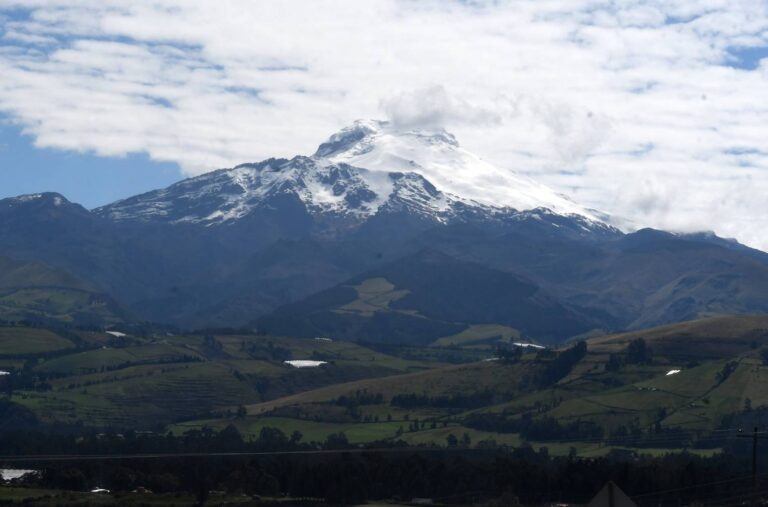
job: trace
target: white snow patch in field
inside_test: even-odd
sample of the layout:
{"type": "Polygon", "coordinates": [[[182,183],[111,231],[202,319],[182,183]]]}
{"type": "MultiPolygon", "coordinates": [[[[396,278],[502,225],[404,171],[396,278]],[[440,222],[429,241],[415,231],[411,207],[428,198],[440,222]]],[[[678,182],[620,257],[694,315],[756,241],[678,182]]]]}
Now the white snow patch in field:
{"type": "Polygon", "coordinates": [[[306,360],[288,360],[283,362],[284,363],[297,368],[311,368],[318,367],[322,365],[327,363],[326,361],[306,360]]]}
{"type": "Polygon", "coordinates": [[[36,470],[24,469],[7,469],[3,468],[5,469],[0,469],[0,477],[4,480],[11,480],[18,479],[28,474],[34,474],[38,472],[36,470]]]}
{"type": "Polygon", "coordinates": [[[121,332],[115,331],[106,331],[106,333],[116,337],[125,337],[128,335],[126,334],[121,332]]]}
{"type": "Polygon", "coordinates": [[[514,342],[513,345],[519,347],[542,349],[543,349],[547,348],[543,346],[530,343],[516,342],[514,342]]]}
{"type": "Polygon", "coordinates": [[[0,370],[0,376],[10,375],[10,372],[2,370],[0,370]]]}
{"type": "Polygon", "coordinates": [[[681,370],[679,369],[672,369],[666,373],[666,376],[669,376],[674,375],[680,373],[681,370]]]}

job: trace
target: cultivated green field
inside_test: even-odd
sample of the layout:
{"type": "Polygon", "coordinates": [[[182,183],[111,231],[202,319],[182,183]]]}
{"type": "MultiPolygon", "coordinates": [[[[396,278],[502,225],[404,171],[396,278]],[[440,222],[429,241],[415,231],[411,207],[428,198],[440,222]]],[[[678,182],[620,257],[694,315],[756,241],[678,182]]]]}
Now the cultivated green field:
{"type": "Polygon", "coordinates": [[[66,323],[72,323],[82,320],[97,321],[103,323],[116,323],[123,320],[115,314],[115,309],[110,302],[100,295],[85,291],[52,287],[44,288],[34,287],[15,289],[0,289],[0,318],[9,321],[16,321],[28,319],[43,319],[66,323]]]}
{"type": "Polygon", "coordinates": [[[338,384],[365,378],[374,378],[430,369],[444,365],[440,362],[403,359],[348,342],[249,335],[182,335],[138,336],[89,331],[69,331],[60,333],[46,329],[27,327],[0,327],[0,365],[12,373],[20,373],[25,368],[25,384],[16,387],[7,399],[28,408],[43,422],[60,422],[99,427],[159,428],[171,421],[208,414],[235,411],[237,407],[283,397],[320,386],[338,384]],[[283,361],[295,359],[319,360],[327,363],[317,368],[294,368],[283,361]]]}
{"type": "Polygon", "coordinates": [[[390,304],[408,295],[410,291],[406,290],[399,290],[385,278],[374,278],[363,281],[360,285],[352,287],[357,291],[358,299],[340,307],[337,311],[341,313],[351,313],[369,317],[373,316],[376,312],[391,311],[390,304]]]}
{"type": "Polygon", "coordinates": [[[40,354],[50,352],[54,352],[75,347],[72,342],[48,330],[19,327],[0,327],[0,356],[40,354]]]}
{"type": "Polygon", "coordinates": [[[362,443],[393,438],[404,425],[404,421],[399,421],[371,423],[355,423],[349,424],[295,419],[280,417],[263,417],[265,418],[223,419],[215,419],[181,423],[169,426],[169,430],[176,435],[181,435],[186,431],[208,427],[218,431],[230,424],[234,425],[245,439],[257,438],[262,428],[267,427],[280,428],[288,437],[296,431],[302,434],[302,442],[314,442],[321,443],[325,441],[329,434],[344,433],[350,443],[362,443]]]}
{"type": "MultiPolygon", "coordinates": [[[[26,379],[5,398],[26,408],[42,422],[62,422],[102,428],[170,429],[176,434],[205,427],[218,430],[232,424],[245,436],[256,438],[263,427],[277,427],[288,435],[300,431],[305,442],[324,442],[330,433],[342,433],[354,444],[385,440],[416,445],[447,446],[449,434],[471,446],[531,444],[561,454],[601,455],[617,447],[635,448],[638,441],[647,438],[644,453],[691,443],[722,428],[725,421],[768,406],[768,366],[764,364],[763,343],[768,318],[734,317],[730,328],[725,317],[589,340],[587,351],[555,378],[550,371],[564,353],[530,350],[508,360],[487,360],[490,352],[456,347],[476,345],[489,338],[517,339],[514,329],[480,325],[451,338],[450,346],[370,348],[350,342],[241,334],[136,335],[90,331],[57,332],[40,328],[0,327],[0,358],[5,369],[26,379]],[[630,355],[629,349],[644,337],[647,353],[640,360],[630,355]],[[294,368],[286,360],[312,360],[325,362],[316,368],[294,368]],[[440,359],[460,357],[468,362],[450,364],[440,359]]],[[[379,285],[362,291],[370,295],[383,288],[379,285]]],[[[695,452],[715,452],[716,447],[695,452]]]]}
{"type": "Polygon", "coordinates": [[[483,325],[473,325],[460,333],[453,335],[440,338],[433,343],[433,346],[454,346],[471,345],[480,342],[487,342],[492,340],[496,342],[508,343],[514,340],[520,339],[520,332],[512,327],[490,324],[485,324],[483,325]]]}
{"type": "MultiPolygon", "coordinates": [[[[683,436],[706,435],[722,426],[725,417],[741,414],[746,407],[768,407],[768,366],[762,365],[760,336],[767,319],[760,317],[736,317],[730,329],[725,318],[710,319],[636,333],[591,339],[586,356],[571,367],[570,372],[551,385],[541,386],[539,380],[551,359],[540,358],[535,351],[526,352],[521,359],[510,363],[501,361],[479,361],[402,374],[379,379],[366,379],[330,385],[247,406],[247,417],[233,423],[249,435],[259,428],[273,424],[287,432],[299,431],[317,438],[327,431],[353,431],[355,442],[380,439],[401,440],[411,444],[444,446],[449,433],[460,439],[466,432],[473,446],[482,442],[517,446],[526,440],[519,433],[480,431],[464,423],[486,413],[514,423],[528,417],[536,421],[554,420],[561,426],[591,424],[606,440],[630,431],[635,437],[623,437],[628,443],[641,439],[643,434],[662,447],[644,446],[642,453],[661,453],[669,451],[675,437],[653,436],[649,431],[684,430],[683,436]],[[631,342],[647,334],[653,358],[633,363],[623,360],[631,342]],[[381,395],[383,403],[356,406],[353,419],[336,401],[341,397],[354,397],[358,393],[381,395]],[[408,407],[394,405],[395,398],[410,395],[418,397],[408,407]],[[696,350],[688,358],[683,354],[684,345],[696,350]],[[611,366],[612,355],[620,357],[619,367],[611,366]],[[713,336],[721,336],[727,345],[720,344],[713,336]],[[697,348],[698,334],[702,334],[702,346],[697,348]]],[[[584,455],[602,455],[618,445],[607,446],[593,437],[583,441],[575,437],[552,440],[527,440],[533,446],[546,446],[553,453],[566,454],[574,449],[584,455]]],[[[192,421],[186,427],[223,427],[235,419],[192,421]]],[[[504,333],[491,325],[467,339],[471,344],[477,336],[504,333]]],[[[705,454],[717,449],[694,449],[705,454]]]]}

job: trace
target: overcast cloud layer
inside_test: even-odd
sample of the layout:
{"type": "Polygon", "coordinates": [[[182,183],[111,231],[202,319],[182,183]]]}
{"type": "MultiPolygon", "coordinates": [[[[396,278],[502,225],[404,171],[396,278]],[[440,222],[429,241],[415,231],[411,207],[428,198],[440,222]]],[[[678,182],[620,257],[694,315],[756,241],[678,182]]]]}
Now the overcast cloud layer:
{"type": "Polygon", "coordinates": [[[768,0],[645,1],[541,0],[506,2],[424,2],[388,0],[279,2],[162,0],[0,1],[0,110],[24,127],[38,145],[116,157],[132,152],[147,152],[153,159],[178,162],[187,175],[269,157],[311,153],[323,139],[355,119],[385,117],[402,126],[445,126],[467,147],[495,164],[530,175],[587,205],[631,220],[633,225],[679,230],[711,230],[768,250],[768,58],[768,0]]]}

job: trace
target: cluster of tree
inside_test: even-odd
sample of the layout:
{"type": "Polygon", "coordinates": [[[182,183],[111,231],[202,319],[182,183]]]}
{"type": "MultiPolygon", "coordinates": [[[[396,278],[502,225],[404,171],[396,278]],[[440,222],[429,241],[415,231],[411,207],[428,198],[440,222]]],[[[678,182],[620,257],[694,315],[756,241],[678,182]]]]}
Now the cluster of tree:
{"type": "Polygon", "coordinates": [[[334,402],[334,404],[348,408],[357,407],[364,405],[380,405],[385,401],[382,393],[370,393],[366,390],[358,390],[352,395],[343,395],[337,398],[334,402]]]}
{"type": "Polygon", "coordinates": [[[456,394],[433,397],[426,394],[417,394],[413,393],[403,394],[394,395],[389,403],[393,406],[408,409],[424,407],[430,407],[466,409],[478,408],[492,404],[496,396],[491,390],[487,389],[477,393],[465,395],[456,394]]]}
{"type": "Polygon", "coordinates": [[[281,493],[300,498],[322,498],[333,504],[361,504],[370,500],[391,499],[432,498],[443,503],[468,504],[505,496],[518,498],[521,503],[530,505],[551,502],[585,503],[610,479],[632,496],[643,495],[644,503],[656,505],[685,505],[704,498],[711,502],[741,495],[750,487],[744,472],[748,465],[745,445],[728,453],[707,457],[683,454],[652,458],[612,454],[601,458],[552,457],[545,447],[536,452],[528,445],[516,449],[476,450],[462,449],[470,437],[452,435],[446,452],[407,450],[351,453],[345,452],[304,455],[281,455],[250,457],[218,457],[208,456],[145,460],[86,461],[41,465],[44,471],[39,478],[31,479],[37,486],[83,490],[96,486],[106,487],[115,491],[126,491],[142,486],[157,492],[192,492],[202,501],[211,490],[224,490],[234,493],[269,495],[281,493]]]}
{"type": "Polygon", "coordinates": [[[724,382],[730,377],[733,372],[735,372],[738,366],[738,362],[734,361],[728,361],[716,375],[715,379],[719,385],[724,382]]]}
{"type": "Polygon", "coordinates": [[[652,361],[653,354],[651,349],[643,338],[638,338],[631,341],[627,349],[626,356],[626,362],[629,364],[650,364],[652,361]]]}
{"type": "Polygon", "coordinates": [[[746,410],[746,405],[744,411],[740,413],[734,413],[724,416],[720,425],[720,429],[741,429],[745,431],[749,431],[756,427],[762,429],[768,427],[768,407],[764,406],[752,407],[750,402],[750,409],[746,410]]]}
{"type": "Polygon", "coordinates": [[[211,327],[207,328],[202,328],[195,331],[191,334],[204,335],[219,335],[223,336],[244,335],[251,335],[255,334],[263,336],[265,334],[255,329],[242,327],[238,328],[228,327],[211,327]]]}
{"type": "Polygon", "coordinates": [[[499,346],[497,349],[496,354],[499,359],[500,360],[505,363],[515,363],[519,362],[523,355],[523,347],[517,346],[507,347],[503,346],[499,346]]]}
{"type": "MultiPolygon", "coordinates": [[[[438,423],[435,419],[423,420],[416,418],[411,421],[409,417],[406,417],[405,420],[408,424],[408,432],[414,432],[427,429],[436,429],[439,425],[442,427],[447,427],[450,421],[446,420],[443,420],[438,423]]],[[[402,425],[397,432],[397,436],[400,436],[404,431],[402,425]]],[[[388,416],[388,420],[392,420],[390,416],[388,416]]]]}
{"type": "Polygon", "coordinates": [[[579,341],[576,345],[558,353],[553,359],[546,361],[546,366],[539,379],[539,387],[544,388],[552,385],[567,376],[578,362],[586,356],[587,352],[587,345],[585,341],[579,341]]]}
{"type": "Polygon", "coordinates": [[[610,354],[606,369],[609,371],[617,371],[627,364],[651,364],[653,360],[653,351],[642,337],[631,341],[626,350],[626,354],[610,354]]]}
{"type": "Polygon", "coordinates": [[[465,432],[460,439],[456,437],[453,433],[449,434],[446,438],[446,441],[448,448],[453,448],[461,446],[466,448],[470,447],[472,441],[470,435],[465,432]]]}
{"type": "Polygon", "coordinates": [[[488,354],[485,351],[468,349],[457,346],[442,346],[438,348],[432,347],[416,347],[409,345],[394,343],[386,343],[363,341],[359,341],[360,345],[373,350],[404,359],[416,361],[436,361],[455,364],[463,363],[474,360],[480,360],[488,354]]]}
{"type": "Polygon", "coordinates": [[[109,372],[121,370],[135,366],[154,365],[164,365],[201,362],[204,360],[197,356],[183,354],[178,356],[169,356],[152,359],[132,361],[127,361],[109,365],[103,365],[97,368],[79,368],[78,373],[82,375],[88,374],[109,372]]]}
{"type": "MultiPolygon", "coordinates": [[[[80,427],[65,426],[47,427],[40,425],[38,429],[25,429],[20,426],[0,434],[0,455],[12,456],[17,455],[68,454],[80,455],[89,454],[192,453],[221,452],[310,451],[329,449],[351,448],[344,433],[329,435],[325,441],[318,443],[303,442],[303,436],[298,430],[287,436],[280,428],[263,427],[256,438],[244,438],[236,427],[231,424],[218,431],[206,426],[188,431],[182,434],[127,431],[122,433],[111,431],[100,433],[80,427]]],[[[0,416],[7,416],[9,410],[14,410],[19,406],[12,404],[0,404],[0,416]]]]}
{"type": "Polygon", "coordinates": [[[635,448],[668,448],[672,449],[709,447],[705,444],[709,435],[699,434],[680,427],[674,427],[662,426],[660,420],[666,417],[666,409],[660,409],[657,415],[658,421],[646,432],[640,427],[639,420],[635,420],[616,426],[606,440],[607,445],[627,446],[635,448]]]}
{"type": "Polygon", "coordinates": [[[218,341],[215,336],[210,334],[203,335],[203,342],[202,347],[206,354],[210,357],[228,357],[224,351],[224,347],[222,342],[218,341]]]}
{"type": "Polygon", "coordinates": [[[242,341],[240,347],[240,351],[247,353],[250,359],[272,361],[284,361],[291,360],[293,357],[292,353],[289,349],[275,345],[273,341],[267,341],[266,344],[260,341],[256,342],[250,342],[242,341]]]}
{"type": "Polygon", "coordinates": [[[29,358],[24,363],[22,368],[13,372],[9,375],[3,375],[0,379],[0,390],[10,396],[17,390],[24,390],[47,391],[52,389],[50,381],[68,376],[66,374],[55,372],[36,371],[34,368],[38,362],[36,358],[29,358]]]}
{"type": "Polygon", "coordinates": [[[563,424],[553,417],[544,417],[536,418],[530,413],[525,413],[520,416],[508,416],[504,414],[492,413],[472,414],[464,419],[464,425],[477,430],[499,433],[518,433],[527,440],[541,441],[564,440],[589,440],[603,438],[604,432],[601,427],[590,421],[571,421],[563,424]]]}

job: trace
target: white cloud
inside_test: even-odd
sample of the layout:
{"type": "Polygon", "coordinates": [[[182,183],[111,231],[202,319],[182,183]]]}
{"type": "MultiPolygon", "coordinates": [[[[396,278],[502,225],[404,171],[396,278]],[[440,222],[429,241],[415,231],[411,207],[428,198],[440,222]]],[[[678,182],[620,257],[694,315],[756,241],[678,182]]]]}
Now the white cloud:
{"type": "Polygon", "coordinates": [[[449,127],[453,125],[464,125],[479,126],[496,125],[501,122],[501,116],[495,111],[478,106],[450,95],[442,85],[434,85],[421,89],[398,93],[382,100],[381,107],[393,125],[411,128],[428,127],[449,127]]]}
{"type": "Polygon", "coordinates": [[[768,59],[752,70],[733,68],[732,47],[768,46],[768,2],[764,0],[680,0],[676,1],[530,0],[482,2],[371,0],[364,2],[333,0],[283,2],[155,0],[0,0],[0,9],[8,8],[0,23],[0,110],[24,127],[38,145],[115,156],[144,151],[154,159],[179,163],[187,175],[268,157],[309,153],[332,132],[358,118],[386,116],[403,126],[446,125],[465,146],[498,165],[532,175],[588,206],[630,218],[635,224],[682,230],[710,229],[768,250],[768,207],[764,206],[768,177],[768,59]]]}

